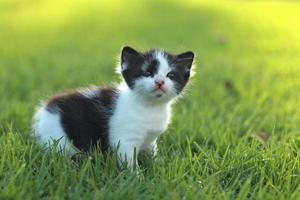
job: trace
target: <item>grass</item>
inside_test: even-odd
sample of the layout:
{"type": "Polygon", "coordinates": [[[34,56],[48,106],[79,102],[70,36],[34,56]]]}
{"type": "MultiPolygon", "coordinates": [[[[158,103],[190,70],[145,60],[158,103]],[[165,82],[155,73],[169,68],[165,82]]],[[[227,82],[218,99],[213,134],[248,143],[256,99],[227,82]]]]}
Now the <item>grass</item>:
{"type": "Polygon", "coordinates": [[[299,134],[300,130],[300,6],[297,2],[200,1],[82,1],[2,0],[0,4],[0,140],[0,199],[219,199],[300,199],[300,138],[299,134]],[[47,151],[36,144],[30,136],[30,123],[35,107],[41,99],[60,90],[86,86],[90,84],[107,84],[118,81],[118,76],[114,74],[116,61],[121,45],[129,44],[140,49],[159,47],[176,52],[193,49],[197,55],[197,73],[184,98],[175,105],[172,123],[169,128],[159,141],[159,155],[153,163],[149,158],[145,160],[143,175],[138,177],[126,170],[118,169],[113,155],[106,160],[96,151],[77,163],[70,160],[67,155],[47,151]]]}

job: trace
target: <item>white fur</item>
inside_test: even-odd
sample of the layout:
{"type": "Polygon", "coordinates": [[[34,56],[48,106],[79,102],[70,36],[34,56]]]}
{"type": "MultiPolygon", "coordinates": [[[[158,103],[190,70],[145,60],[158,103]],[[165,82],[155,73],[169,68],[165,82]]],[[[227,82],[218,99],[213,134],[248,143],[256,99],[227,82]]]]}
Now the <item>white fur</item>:
{"type": "Polygon", "coordinates": [[[99,88],[95,86],[91,86],[91,87],[80,90],[80,93],[87,98],[91,98],[96,97],[100,95],[99,88]]]}
{"type": "Polygon", "coordinates": [[[158,51],[155,52],[155,57],[159,62],[159,73],[162,74],[166,75],[170,70],[170,68],[168,62],[165,57],[165,56],[163,52],[158,50],[158,51]]]}
{"type": "Polygon", "coordinates": [[[58,150],[66,149],[68,152],[72,154],[76,151],[64,132],[60,120],[60,116],[58,112],[53,113],[48,111],[45,107],[46,106],[42,105],[35,114],[33,127],[35,136],[38,138],[39,143],[48,146],[48,147],[52,145],[56,142],[58,142],[57,146],[58,150]]]}
{"type": "Polygon", "coordinates": [[[109,124],[109,128],[110,132],[109,137],[110,144],[115,151],[118,147],[118,154],[120,157],[120,161],[124,162],[126,159],[130,168],[133,164],[134,149],[136,149],[136,153],[140,152],[141,150],[156,151],[156,140],[159,135],[166,129],[170,119],[170,103],[157,104],[148,102],[143,102],[143,99],[125,86],[123,85],[122,91],[117,101],[116,108],[115,112],[112,117],[109,124]]]}
{"type": "Polygon", "coordinates": [[[170,100],[176,96],[176,92],[172,81],[166,77],[167,73],[171,70],[166,59],[161,51],[154,52],[156,58],[159,62],[158,73],[153,77],[143,77],[135,81],[135,86],[133,90],[129,89],[125,83],[120,86],[121,93],[117,101],[115,111],[109,123],[109,139],[111,147],[116,151],[117,150],[121,162],[127,161],[129,167],[132,167],[135,162],[136,165],[136,160],[134,160],[134,151],[137,155],[141,151],[146,150],[156,152],[156,140],[166,129],[170,121],[171,105],[170,100]],[[157,97],[158,92],[153,92],[155,85],[155,80],[162,80],[166,83],[164,85],[165,93],[158,93],[163,96],[157,97]]]}

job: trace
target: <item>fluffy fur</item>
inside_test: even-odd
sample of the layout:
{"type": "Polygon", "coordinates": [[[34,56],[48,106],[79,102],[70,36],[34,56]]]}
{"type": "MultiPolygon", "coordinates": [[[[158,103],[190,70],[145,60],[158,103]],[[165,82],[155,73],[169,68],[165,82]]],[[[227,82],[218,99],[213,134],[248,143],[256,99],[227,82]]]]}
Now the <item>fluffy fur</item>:
{"type": "Polygon", "coordinates": [[[106,88],[93,87],[82,90],[77,90],[67,93],[55,96],[51,98],[40,106],[35,114],[33,126],[34,132],[41,144],[52,145],[56,140],[58,143],[58,148],[68,150],[71,154],[79,150],[88,151],[90,147],[99,144],[103,153],[109,148],[118,153],[121,163],[126,162],[130,168],[137,162],[134,159],[134,152],[148,151],[156,153],[156,143],[157,139],[166,129],[170,121],[171,113],[171,105],[174,99],[180,94],[190,78],[190,73],[194,56],[193,52],[186,52],[178,55],[170,54],[162,50],[152,50],[145,52],[139,52],[129,47],[123,47],[121,55],[121,61],[120,70],[124,81],[117,86],[106,88]]]}

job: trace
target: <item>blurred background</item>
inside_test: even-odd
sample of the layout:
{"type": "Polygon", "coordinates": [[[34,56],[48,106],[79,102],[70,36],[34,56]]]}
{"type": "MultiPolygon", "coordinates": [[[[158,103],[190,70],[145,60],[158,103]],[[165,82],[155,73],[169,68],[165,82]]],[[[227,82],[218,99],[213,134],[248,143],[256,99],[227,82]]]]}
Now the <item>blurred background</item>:
{"type": "Polygon", "coordinates": [[[28,130],[34,108],[46,96],[68,88],[84,87],[93,84],[109,84],[119,81],[115,71],[120,50],[123,45],[129,45],[140,50],[146,50],[150,48],[162,48],[171,52],[180,52],[192,49],[196,54],[196,75],[185,97],[176,105],[173,123],[170,132],[176,130],[177,134],[169,135],[169,142],[179,141],[186,136],[197,141],[209,141],[216,146],[234,143],[242,136],[254,132],[261,132],[278,135],[278,137],[293,136],[299,132],[300,122],[299,100],[300,96],[300,6],[298,2],[290,1],[198,1],[194,0],[178,1],[145,1],[129,0],[123,1],[47,0],[0,0],[0,119],[2,128],[9,127],[20,132],[28,130]]]}
{"type": "Polygon", "coordinates": [[[236,199],[299,199],[300,193],[300,53],[300,3],[296,1],[246,1],[186,0],[14,0],[0,0],[0,189],[0,199],[118,199],[122,196],[127,199],[236,199]],[[100,152],[92,157],[88,157],[78,164],[71,161],[68,156],[45,151],[29,138],[32,116],[36,106],[49,95],[71,88],[85,87],[91,84],[100,85],[109,85],[120,80],[115,72],[121,48],[125,44],[141,50],[159,47],[171,52],[195,51],[196,57],[196,74],[184,95],[174,106],[171,125],[158,141],[159,151],[157,159],[146,164],[145,175],[138,178],[118,169],[115,160],[103,160],[100,152]]]}

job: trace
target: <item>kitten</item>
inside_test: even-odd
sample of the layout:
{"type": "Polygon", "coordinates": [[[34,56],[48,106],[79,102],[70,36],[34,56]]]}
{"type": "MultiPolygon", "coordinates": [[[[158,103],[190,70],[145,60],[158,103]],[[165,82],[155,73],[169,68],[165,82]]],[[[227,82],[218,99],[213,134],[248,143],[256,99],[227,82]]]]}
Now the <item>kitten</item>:
{"type": "Polygon", "coordinates": [[[90,147],[100,142],[102,153],[110,149],[118,153],[120,164],[125,163],[131,168],[136,162],[134,152],[138,154],[141,151],[148,151],[156,154],[156,140],[166,129],[170,120],[171,108],[172,100],[180,94],[190,78],[192,64],[194,57],[193,52],[186,52],[181,54],[175,55],[157,49],[144,52],[139,52],[130,47],[123,47],[121,54],[121,63],[120,70],[124,81],[117,86],[105,87],[93,87],[82,90],[78,90],[52,97],[40,107],[35,114],[33,126],[34,132],[40,143],[50,145],[57,141],[59,147],[66,150],[72,154],[78,150],[88,151],[90,147]]]}

